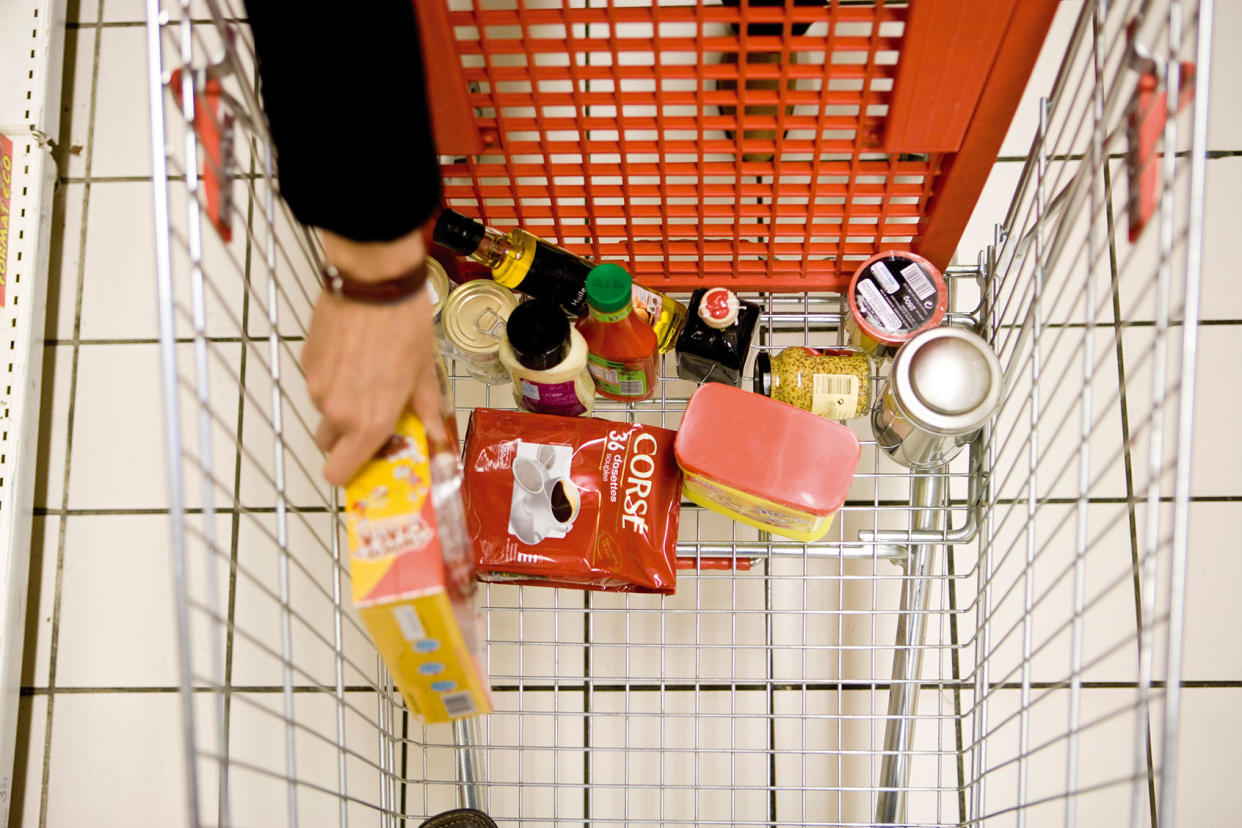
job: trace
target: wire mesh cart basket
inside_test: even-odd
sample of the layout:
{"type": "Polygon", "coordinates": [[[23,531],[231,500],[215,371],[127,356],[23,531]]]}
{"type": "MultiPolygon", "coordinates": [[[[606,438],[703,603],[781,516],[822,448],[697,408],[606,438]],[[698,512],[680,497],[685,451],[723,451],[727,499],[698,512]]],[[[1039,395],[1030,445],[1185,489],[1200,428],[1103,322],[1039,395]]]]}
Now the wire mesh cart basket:
{"type": "MultiPolygon", "coordinates": [[[[147,1],[159,301],[185,762],[190,824],[409,825],[463,802],[485,809],[502,825],[1028,825],[1173,824],[1212,3],[1147,0],[1082,2],[1056,81],[1025,118],[1035,130],[1025,165],[1013,163],[1014,198],[986,251],[948,268],[950,323],[980,332],[999,355],[1006,383],[999,414],[948,468],[914,475],[878,452],[865,420],[854,421],[864,452],[848,500],[822,542],[785,542],[684,503],[678,553],[690,561],[673,596],[581,592],[494,584],[481,586],[495,712],[468,724],[425,726],[407,711],[352,609],[336,491],[324,484],[298,355],[316,292],[320,248],[280,200],[241,3],[147,1]]],[[[910,247],[946,267],[992,163],[1057,3],[997,3],[970,22],[982,33],[972,52],[949,37],[968,2],[831,2],[813,5],[430,1],[416,3],[437,66],[432,94],[448,204],[503,228],[519,225],[586,256],[625,262],[642,282],[678,293],[700,283],[727,284],[764,308],[753,351],[842,343],[843,280],[877,248],[910,247]],[[965,116],[936,96],[949,87],[964,96],[965,116]]],[[[695,384],[678,379],[670,353],[654,400],[628,405],[601,402],[596,416],[676,428],[695,384]]],[[[461,425],[475,406],[512,407],[509,388],[477,384],[456,367],[451,380],[461,425]]]]}

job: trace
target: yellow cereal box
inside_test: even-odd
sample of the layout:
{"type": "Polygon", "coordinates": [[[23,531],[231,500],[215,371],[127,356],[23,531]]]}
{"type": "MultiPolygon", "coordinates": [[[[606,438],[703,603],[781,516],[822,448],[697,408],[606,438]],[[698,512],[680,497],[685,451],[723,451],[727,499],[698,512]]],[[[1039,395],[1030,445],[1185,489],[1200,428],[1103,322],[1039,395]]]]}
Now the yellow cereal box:
{"type": "MultiPolygon", "coordinates": [[[[486,673],[483,668],[481,628],[474,602],[473,562],[469,544],[449,541],[466,538],[464,527],[439,526],[432,491],[433,473],[425,431],[418,420],[408,413],[398,422],[394,435],[346,486],[346,516],[354,599],[363,621],[409,707],[429,723],[443,722],[491,711],[486,673]]],[[[461,520],[461,511],[441,504],[445,521],[461,520]]],[[[456,470],[454,455],[436,456],[437,471],[443,461],[456,470]]],[[[447,498],[461,498],[449,474],[447,498]]]]}

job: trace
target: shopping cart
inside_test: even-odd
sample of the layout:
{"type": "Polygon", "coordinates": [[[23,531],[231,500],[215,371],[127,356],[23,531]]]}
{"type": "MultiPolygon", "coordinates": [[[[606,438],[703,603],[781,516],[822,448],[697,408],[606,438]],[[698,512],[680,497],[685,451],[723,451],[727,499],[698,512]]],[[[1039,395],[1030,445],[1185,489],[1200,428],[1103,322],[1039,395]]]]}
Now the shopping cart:
{"type": "MultiPolygon", "coordinates": [[[[209,0],[166,8],[147,0],[159,291],[188,820],[193,824],[397,824],[470,803],[505,824],[1026,825],[1171,824],[1174,800],[1212,1],[1083,2],[1057,79],[1037,105],[1035,135],[1010,208],[978,263],[948,268],[952,324],[975,327],[992,342],[1006,371],[1005,401],[993,422],[948,469],[916,476],[890,463],[868,439],[849,499],[822,543],[784,542],[686,504],[678,553],[695,561],[671,597],[482,586],[495,713],[466,725],[425,727],[407,712],[350,605],[336,492],[323,484],[297,355],[315,292],[319,249],[274,192],[273,159],[257,99],[251,44],[238,7],[209,0]]],[[[860,101],[859,90],[887,88],[911,11],[900,3],[846,3],[772,10],[610,3],[479,2],[432,9],[459,49],[481,154],[445,158],[448,199],[596,256],[619,258],[658,284],[691,285],[692,260],[764,307],[757,349],[842,342],[842,297],[824,288],[903,227],[907,244],[931,223],[946,156],[847,152],[861,166],[823,198],[815,185],[844,173],[827,146],[850,103],[857,120],[888,98],[860,101]],[[781,61],[775,91],[754,91],[716,53],[747,37],[745,23],[781,12],[810,23],[824,50],[809,62],[781,61]],[[809,217],[792,240],[783,239],[793,209],[821,215],[844,215],[827,241],[809,217]],[[632,38],[694,60],[636,59],[620,51],[632,38]],[[733,72],[745,96],[725,118],[716,79],[733,72]],[[765,127],[775,160],[738,161],[765,127]],[[603,147],[623,133],[646,148],[614,161],[603,147]],[[506,110],[505,94],[549,96],[530,110],[506,110]],[[836,36],[865,60],[829,59],[836,36]],[[652,64],[681,68],[644,85],[652,64]],[[619,179],[592,179],[597,162],[619,179]]],[[[675,428],[694,385],[677,379],[670,355],[655,400],[623,407],[601,401],[596,415],[675,428]]],[[[453,394],[462,423],[475,406],[512,406],[508,388],[481,386],[454,369],[453,394]]],[[[798,51],[790,31],[751,47],[798,51]]]]}

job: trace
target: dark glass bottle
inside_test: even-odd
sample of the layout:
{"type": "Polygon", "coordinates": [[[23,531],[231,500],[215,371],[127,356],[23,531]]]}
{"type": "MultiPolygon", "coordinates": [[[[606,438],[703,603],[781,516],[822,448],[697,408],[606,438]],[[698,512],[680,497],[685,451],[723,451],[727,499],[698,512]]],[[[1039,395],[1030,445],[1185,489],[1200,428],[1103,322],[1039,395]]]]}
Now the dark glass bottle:
{"type": "Polygon", "coordinates": [[[680,378],[698,383],[714,381],[738,386],[744,369],[752,337],[760,316],[759,305],[740,299],[725,288],[698,288],[692,294],[685,328],[677,342],[677,371],[680,378]]]}
{"type": "Polygon", "coordinates": [[[519,228],[504,234],[451,209],[445,209],[437,220],[433,233],[434,241],[447,247],[459,254],[487,266],[496,282],[508,288],[559,304],[570,314],[581,317],[587,310],[585,283],[592,264],[519,228]]]}

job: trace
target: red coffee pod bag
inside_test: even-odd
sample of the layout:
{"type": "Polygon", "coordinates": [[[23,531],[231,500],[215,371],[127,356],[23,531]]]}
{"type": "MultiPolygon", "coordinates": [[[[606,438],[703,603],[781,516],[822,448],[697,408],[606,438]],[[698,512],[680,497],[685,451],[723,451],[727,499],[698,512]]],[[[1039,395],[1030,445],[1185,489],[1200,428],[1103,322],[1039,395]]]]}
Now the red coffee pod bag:
{"type": "Polygon", "coordinates": [[[682,477],[674,456],[675,432],[663,428],[601,420],[476,408],[471,417],[464,450],[466,523],[474,546],[479,580],[612,591],[672,594],[676,587],[676,549],[682,477]]]}

